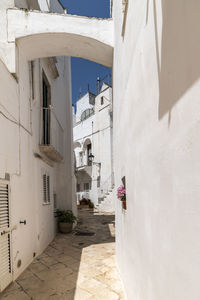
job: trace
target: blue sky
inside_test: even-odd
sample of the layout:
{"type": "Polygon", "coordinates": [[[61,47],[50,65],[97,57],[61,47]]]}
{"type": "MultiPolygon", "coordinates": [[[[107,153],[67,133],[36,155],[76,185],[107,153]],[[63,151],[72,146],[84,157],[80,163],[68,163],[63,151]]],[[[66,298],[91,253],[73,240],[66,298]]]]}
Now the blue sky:
{"type": "MultiPolygon", "coordinates": [[[[107,75],[111,73],[111,70],[98,64],[82,59],[72,57],[72,93],[73,103],[75,103],[79,96],[81,91],[82,95],[87,92],[88,88],[88,84],[89,84],[91,92],[96,93],[96,83],[97,77],[103,78],[107,75]]],[[[69,14],[98,17],[104,18],[108,18],[110,15],[110,0],[59,0],[62,2],[63,6],[67,8],[69,14]]]]}

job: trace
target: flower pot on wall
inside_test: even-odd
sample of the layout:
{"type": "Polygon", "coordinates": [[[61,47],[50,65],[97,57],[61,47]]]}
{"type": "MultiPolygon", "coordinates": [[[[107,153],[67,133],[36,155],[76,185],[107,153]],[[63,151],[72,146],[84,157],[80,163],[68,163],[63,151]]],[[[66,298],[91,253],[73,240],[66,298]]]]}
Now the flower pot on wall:
{"type": "Polygon", "coordinates": [[[59,229],[61,233],[70,233],[71,232],[73,227],[73,223],[59,222],[59,229]]]}
{"type": "Polygon", "coordinates": [[[126,210],[127,209],[126,204],[126,200],[123,200],[122,203],[122,208],[126,210]]]}

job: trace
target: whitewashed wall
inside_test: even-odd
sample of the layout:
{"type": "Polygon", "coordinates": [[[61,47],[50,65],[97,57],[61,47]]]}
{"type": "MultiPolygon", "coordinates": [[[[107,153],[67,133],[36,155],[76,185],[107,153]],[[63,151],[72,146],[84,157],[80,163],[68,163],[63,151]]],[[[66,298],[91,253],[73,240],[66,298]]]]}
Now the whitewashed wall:
{"type": "MultiPolygon", "coordinates": [[[[112,175],[113,171],[112,158],[112,122],[110,112],[112,105],[112,90],[113,89],[104,84],[100,93],[96,96],[94,105],[89,104],[89,95],[88,93],[77,101],[77,105],[76,118],[77,122],[73,127],[76,162],[76,166],[80,168],[80,152],[83,152],[83,165],[87,165],[87,153],[85,145],[90,139],[92,146],[92,153],[94,156],[92,167],[87,168],[87,173],[91,176],[91,189],[89,196],[96,206],[98,203],[98,198],[102,198],[108,191],[112,189],[112,175]],[[80,119],[82,112],[88,108],[93,108],[95,113],[87,119],[81,122],[80,119]],[[100,175],[100,187],[97,187],[97,179],[100,175]],[[101,97],[104,97],[104,104],[101,106],[101,97]]],[[[89,182],[87,174],[78,173],[78,182],[82,181],[81,188],[81,192],[84,196],[83,187],[83,182],[89,182]]]]}
{"type": "Polygon", "coordinates": [[[33,100],[31,97],[31,89],[29,68],[29,64],[24,57],[22,48],[18,47],[18,53],[19,61],[17,75],[18,81],[12,76],[0,61],[0,90],[1,94],[0,105],[0,135],[2,143],[0,149],[0,178],[5,178],[5,174],[10,174],[10,183],[11,225],[18,227],[13,233],[12,252],[14,275],[14,280],[30,264],[34,256],[40,254],[54,238],[56,231],[56,225],[54,215],[54,209],[53,194],[56,193],[57,197],[57,208],[72,209],[76,213],[73,167],[72,119],[71,102],[71,71],[70,58],[58,57],[56,65],[60,76],[54,79],[54,75],[49,67],[49,61],[46,59],[39,59],[34,61],[34,90],[35,96],[33,100]],[[40,159],[35,157],[35,153],[45,156],[39,150],[40,135],[42,96],[41,76],[43,69],[51,86],[51,100],[55,113],[61,124],[64,130],[64,160],[60,163],[54,163],[50,165],[40,159]],[[50,204],[48,205],[43,203],[43,189],[42,176],[45,172],[50,175],[50,204]],[[22,261],[21,267],[17,267],[18,260],[22,261]],[[18,224],[25,219],[27,224],[18,224]]]}
{"type": "Polygon", "coordinates": [[[122,176],[126,176],[127,194],[127,211],[122,211],[120,203],[116,198],[116,209],[117,256],[126,290],[128,299],[149,300],[178,300],[199,299],[200,291],[199,281],[200,271],[199,253],[200,249],[199,236],[200,220],[199,216],[200,206],[199,198],[200,194],[200,166],[199,162],[200,144],[199,140],[200,124],[200,103],[199,98],[200,90],[199,69],[200,21],[199,17],[200,3],[196,1],[143,1],[139,0],[129,1],[126,29],[124,39],[121,35],[122,27],[122,0],[114,1],[115,37],[114,78],[114,150],[115,174],[116,186],[120,185],[122,176]]]}
{"type": "Polygon", "coordinates": [[[112,190],[112,171],[113,173],[112,164],[112,118],[111,114],[112,106],[112,89],[106,85],[102,86],[102,92],[98,94],[95,100],[95,114],[96,116],[94,126],[94,131],[95,133],[93,137],[94,143],[95,162],[101,162],[101,186],[98,192],[101,192],[101,189],[108,190],[112,190]],[[101,106],[101,97],[103,97],[104,104],[101,106]]]}

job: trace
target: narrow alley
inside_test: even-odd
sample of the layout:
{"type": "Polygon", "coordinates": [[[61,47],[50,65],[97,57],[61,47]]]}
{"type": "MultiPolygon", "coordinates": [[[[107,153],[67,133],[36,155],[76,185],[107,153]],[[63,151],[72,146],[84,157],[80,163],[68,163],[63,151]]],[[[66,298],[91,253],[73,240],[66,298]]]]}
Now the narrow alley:
{"type": "Polygon", "coordinates": [[[97,299],[106,300],[122,300],[124,299],[122,286],[115,262],[115,250],[114,215],[110,213],[101,213],[95,210],[84,208],[80,208],[79,215],[78,224],[73,232],[69,234],[58,234],[55,239],[40,256],[36,258],[23,274],[12,284],[7,288],[1,296],[1,300],[43,300],[47,299],[58,300],[93,300],[97,299]]]}

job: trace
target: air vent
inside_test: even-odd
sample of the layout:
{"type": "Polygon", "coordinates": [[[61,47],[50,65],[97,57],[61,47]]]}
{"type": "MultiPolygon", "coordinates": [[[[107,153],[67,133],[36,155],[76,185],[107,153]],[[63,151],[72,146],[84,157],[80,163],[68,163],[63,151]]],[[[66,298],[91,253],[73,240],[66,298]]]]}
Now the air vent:
{"type": "Polygon", "coordinates": [[[50,197],[51,199],[50,194],[50,176],[49,176],[45,174],[43,176],[43,202],[46,203],[50,203],[50,197]]]}

